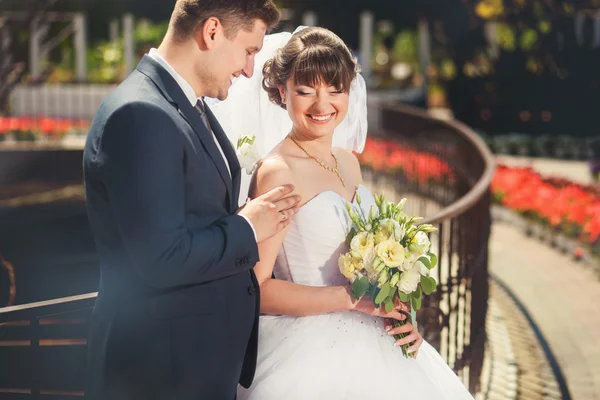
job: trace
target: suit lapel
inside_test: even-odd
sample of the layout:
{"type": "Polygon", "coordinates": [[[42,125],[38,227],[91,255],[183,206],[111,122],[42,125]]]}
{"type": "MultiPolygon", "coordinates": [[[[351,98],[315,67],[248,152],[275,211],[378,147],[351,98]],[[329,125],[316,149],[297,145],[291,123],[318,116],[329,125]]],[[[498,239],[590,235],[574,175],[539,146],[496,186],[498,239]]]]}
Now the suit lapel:
{"type": "Polygon", "coordinates": [[[230,167],[232,180],[232,188],[231,207],[233,213],[237,210],[241,179],[241,168],[236,153],[235,149],[216,118],[208,106],[206,106],[205,110],[212,129],[226,157],[230,167]]]}
{"type": "MultiPolygon", "coordinates": [[[[214,163],[227,189],[228,200],[227,204],[231,211],[232,205],[239,195],[234,195],[232,178],[234,173],[234,168],[231,167],[232,177],[230,177],[225,161],[217,147],[212,134],[205,126],[198,111],[193,107],[173,77],[163,67],[150,57],[145,55],[139,64],[137,70],[144,74],[154,82],[165,98],[177,108],[180,114],[192,128],[208,154],[214,163]]],[[[211,112],[206,114],[211,116],[209,118],[213,131],[217,126],[220,134],[224,134],[220,126],[211,112]]],[[[231,166],[232,164],[231,157],[225,153],[228,158],[231,166]]],[[[233,159],[237,162],[233,149],[233,159]]]]}
{"type": "MultiPolygon", "coordinates": [[[[216,166],[222,179],[226,186],[229,199],[228,206],[231,212],[231,205],[234,197],[232,177],[230,175],[224,160],[213,137],[213,133],[209,131],[203,122],[199,112],[188,102],[179,108],[180,113],[190,125],[203,145],[216,166]]],[[[215,127],[211,126],[214,132],[215,127]]]]}

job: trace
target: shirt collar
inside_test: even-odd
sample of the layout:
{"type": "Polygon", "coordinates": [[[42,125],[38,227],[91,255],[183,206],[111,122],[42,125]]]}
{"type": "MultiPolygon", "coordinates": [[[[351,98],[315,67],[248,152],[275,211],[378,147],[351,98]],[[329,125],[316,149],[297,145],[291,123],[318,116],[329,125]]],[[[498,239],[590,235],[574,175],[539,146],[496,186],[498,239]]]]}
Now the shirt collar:
{"type": "Polygon", "coordinates": [[[178,73],[174,70],[172,66],[159,54],[156,48],[153,48],[149,51],[148,56],[156,61],[164,68],[168,71],[178,84],[184,93],[187,99],[190,101],[191,105],[195,107],[199,99],[196,95],[194,90],[190,84],[178,73]]]}

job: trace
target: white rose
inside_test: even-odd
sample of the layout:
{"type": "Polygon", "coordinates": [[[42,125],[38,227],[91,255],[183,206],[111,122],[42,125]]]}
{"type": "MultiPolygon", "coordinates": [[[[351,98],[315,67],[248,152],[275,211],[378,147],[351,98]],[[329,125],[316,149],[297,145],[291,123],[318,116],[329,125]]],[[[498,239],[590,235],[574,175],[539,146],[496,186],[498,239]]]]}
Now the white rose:
{"type": "Polygon", "coordinates": [[[246,170],[247,174],[250,175],[254,172],[256,165],[261,158],[256,148],[256,144],[252,144],[245,142],[238,148],[236,153],[241,167],[246,170]]]}
{"type": "Polygon", "coordinates": [[[420,254],[424,254],[428,253],[431,245],[428,237],[425,232],[420,231],[413,237],[411,245],[411,249],[420,254]]]}
{"type": "Polygon", "coordinates": [[[406,294],[410,294],[416,290],[420,282],[421,276],[419,272],[415,269],[411,269],[413,270],[406,271],[401,274],[400,279],[397,284],[398,289],[402,292],[406,294]]]}
{"type": "Polygon", "coordinates": [[[413,269],[415,266],[416,261],[421,257],[421,255],[416,253],[412,253],[409,248],[405,248],[405,259],[403,263],[400,267],[401,270],[406,271],[413,269]]]}

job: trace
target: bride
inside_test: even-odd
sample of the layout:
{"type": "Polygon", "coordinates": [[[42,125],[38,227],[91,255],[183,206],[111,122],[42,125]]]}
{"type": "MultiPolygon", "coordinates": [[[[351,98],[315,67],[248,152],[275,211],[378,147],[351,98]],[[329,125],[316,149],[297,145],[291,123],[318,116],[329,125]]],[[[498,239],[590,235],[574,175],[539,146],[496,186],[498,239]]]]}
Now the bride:
{"type": "MultiPolygon", "coordinates": [[[[337,262],[339,256],[348,250],[345,240],[351,226],[345,207],[346,202],[356,203],[356,196],[360,194],[366,213],[375,200],[363,183],[359,163],[350,150],[362,150],[366,133],[365,88],[355,60],[342,40],[324,28],[308,28],[297,31],[282,48],[267,36],[262,54],[276,55],[264,63],[263,73],[258,76],[269,100],[287,111],[288,127],[282,133],[273,132],[273,126],[285,125],[279,114],[259,99],[255,101],[247,94],[260,90],[254,78],[242,86],[234,85],[228,100],[211,107],[224,124],[226,133],[237,129],[225,120],[238,109],[234,102],[246,102],[246,114],[252,105],[258,106],[257,140],[264,150],[272,148],[259,164],[249,185],[249,197],[256,197],[282,184],[294,184],[296,193],[303,199],[299,210],[286,230],[259,245],[260,261],[254,269],[261,287],[261,309],[258,362],[254,382],[249,389],[239,388],[239,399],[264,400],[295,399],[473,399],[464,386],[435,350],[421,338],[415,326],[409,324],[396,328],[384,324],[384,318],[403,319],[404,304],[389,313],[374,307],[370,299],[353,300],[347,280],[340,273],[337,262]],[[412,343],[410,350],[417,356],[413,359],[406,359],[397,345],[412,343]],[[395,343],[392,334],[408,332],[408,336],[395,343]]],[[[238,134],[253,124],[251,115],[244,119],[243,114],[236,116],[238,134]]],[[[286,41],[289,34],[270,35],[286,41]]]]}

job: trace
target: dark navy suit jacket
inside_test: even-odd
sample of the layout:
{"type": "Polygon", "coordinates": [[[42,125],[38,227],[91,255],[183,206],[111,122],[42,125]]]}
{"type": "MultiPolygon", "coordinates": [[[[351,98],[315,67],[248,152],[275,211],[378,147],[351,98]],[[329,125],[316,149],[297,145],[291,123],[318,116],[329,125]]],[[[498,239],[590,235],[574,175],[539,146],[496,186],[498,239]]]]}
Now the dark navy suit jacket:
{"type": "Polygon", "coordinates": [[[259,307],[259,290],[252,268],[258,260],[258,249],[252,229],[246,220],[236,214],[241,170],[233,148],[213,114],[207,110],[209,121],[230,166],[231,176],[210,132],[173,77],[153,59],[145,55],[134,72],[104,100],[92,124],[84,154],[84,167],[88,214],[100,261],[101,282],[92,320],[88,348],[89,398],[117,399],[233,399],[238,381],[246,387],[252,382],[255,368],[259,307]]]}

